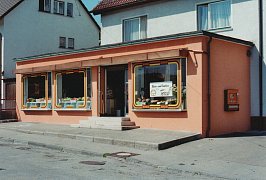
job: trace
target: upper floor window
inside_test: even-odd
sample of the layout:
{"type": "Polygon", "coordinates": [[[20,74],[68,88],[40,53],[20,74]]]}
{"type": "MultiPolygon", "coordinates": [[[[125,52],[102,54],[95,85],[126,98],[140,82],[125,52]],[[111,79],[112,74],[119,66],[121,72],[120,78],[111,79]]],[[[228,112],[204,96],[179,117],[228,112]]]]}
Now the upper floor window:
{"type": "Polygon", "coordinates": [[[68,48],[70,49],[74,49],[74,38],[68,38],[68,48]]]}
{"type": "Polygon", "coordinates": [[[197,9],[198,23],[198,30],[206,30],[222,28],[230,27],[231,25],[231,1],[229,0],[226,0],[222,1],[214,2],[206,4],[198,5],[197,9]]]}
{"type": "Polygon", "coordinates": [[[45,12],[51,12],[51,0],[39,0],[39,10],[45,12]]]}
{"type": "Polygon", "coordinates": [[[67,16],[72,17],[73,17],[73,4],[71,3],[67,3],[67,16]]]}
{"type": "Polygon", "coordinates": [[[66,48],[66,37],[60,37],[59,40],[59,48],[66,48]]]}
{"type": "Polygon", "coordinates": [[[123,40],[124,42],[137,40],[142,39],[148,38],[147,37],[147,16],[140,16],[142,17],[138,17],[124,20],[123,23],[123,40]]]}
{"type": "Polygon", "coordinates": [[[57,14],[64,15],[64,2],[62,1],[55,0],[54,3],[54,13],[57,14]]]}

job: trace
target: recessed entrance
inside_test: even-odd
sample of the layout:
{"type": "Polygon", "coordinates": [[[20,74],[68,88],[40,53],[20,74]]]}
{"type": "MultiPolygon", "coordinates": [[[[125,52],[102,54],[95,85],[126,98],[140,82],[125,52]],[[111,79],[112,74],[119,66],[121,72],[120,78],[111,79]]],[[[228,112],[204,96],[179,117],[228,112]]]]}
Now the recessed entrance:
{"type": "Polygon", "coordinates": [[[128,74],[127,66],[119,65],[121,66],[116,66],[106,67],[105,70],[105,102],[104,100],[105,105],[104,106],[105,112],[102,116],[107,116],[120,117],[125,116],[128,112],[128,94],[127,82],[128,80],[127,72],[128,74]]]}

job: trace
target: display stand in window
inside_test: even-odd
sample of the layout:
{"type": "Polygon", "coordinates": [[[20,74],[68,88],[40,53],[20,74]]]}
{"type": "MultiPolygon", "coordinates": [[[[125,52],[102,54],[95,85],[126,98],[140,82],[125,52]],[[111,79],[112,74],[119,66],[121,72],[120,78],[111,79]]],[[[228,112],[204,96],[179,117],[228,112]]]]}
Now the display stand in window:
{"type": "Polygon", "coordinates": [[[90,69],[86,69],[88,70],[77,70],[61,72],[56,73],[56,103],[55,105],[56,109],[69,110],[81,109],[86,110],[91,110],[91,90],[90,69]]]}
{"type": "Polygon", "coordinates": [[[51,73],[44,73],[46,74],[31,75],[27,75],[23,77],[23,92],[22,109],[41,110],[47,109],[51,109],[52,107],[51,94],[49,89],[51,89],[51,73]]]}

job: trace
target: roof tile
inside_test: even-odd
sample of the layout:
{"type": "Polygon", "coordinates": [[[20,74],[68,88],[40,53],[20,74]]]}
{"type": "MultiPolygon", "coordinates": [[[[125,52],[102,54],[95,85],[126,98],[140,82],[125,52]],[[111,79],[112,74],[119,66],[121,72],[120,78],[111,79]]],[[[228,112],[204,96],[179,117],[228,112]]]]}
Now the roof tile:
{"type": "Polygon", "coordinates": [[[5,13],[8,13],[11,9],[12,11],[12,8],[16,6],[18,3],[22,2],[22,0],[0,0],[0,18],[3,18],[1,17],[7,14],[5,13]]]}
{"type": "Polygon", "coordinates": [[[101,0],[101,2],[97,3],[99,4],[95,6],[91,12],[93,12],[95,14],[102,14],[100,13],[108,11],[112,10],[119,9],[123,7],[126,7],[141,4],[155,1],[157,0],[101,0]]]}

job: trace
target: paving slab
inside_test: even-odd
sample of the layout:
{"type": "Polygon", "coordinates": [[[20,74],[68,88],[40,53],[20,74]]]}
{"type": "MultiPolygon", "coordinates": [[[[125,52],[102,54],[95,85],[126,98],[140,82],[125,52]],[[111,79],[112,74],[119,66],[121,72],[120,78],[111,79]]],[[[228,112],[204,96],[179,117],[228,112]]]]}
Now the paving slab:
{"type": "Polygon", "coordinates": [[[60,125],[40,123],[30,123],[19,122],[15,123],[0,124],[0,128],[3,129],[20,132],[20,133],[35,134],[47,136],[51,136],[65,138],[84,140],[97,143],[109,144],[129,147],[138,149],[149,150],[162,150],[170,148],[181,144],[200,139],[202,137],[199,133],[180,131],[172,131],[149,129],[137,129],[126,131],[107,130],[101,129],[79,128],[71,127],[68,125],[60,125]]]}

